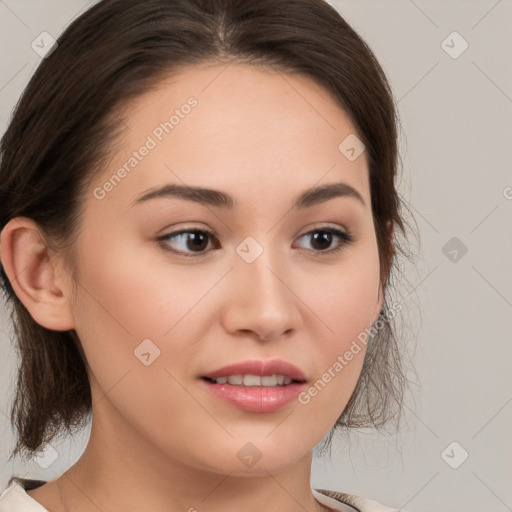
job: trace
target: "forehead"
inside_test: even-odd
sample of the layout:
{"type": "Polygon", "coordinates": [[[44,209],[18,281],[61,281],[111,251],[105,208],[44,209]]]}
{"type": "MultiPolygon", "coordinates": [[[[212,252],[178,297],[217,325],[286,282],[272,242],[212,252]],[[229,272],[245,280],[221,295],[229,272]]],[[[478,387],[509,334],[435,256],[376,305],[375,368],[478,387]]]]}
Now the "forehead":
{"type": "Polygon", "coordinates": [[[205,64],[184,68],[178,73],[161,80],[154,89],[130,102],[118,115],[125,125],[115,156],[99,181],[100,185],[121,167],[125,169],[122,180],[108,195],[112,201],[131,201],[141,191],[168,183],[188,184],[227,190],[234,186],[246,199],[263,198],[275,191],[277,197],[296,196],[297,192],[315,185],[342,181],[357,189],[369,205],[370,201],[365,153],[352,162],[341,152],[339,146],[348,137],[355,137],[355,130],[349,118],[334,100],[328,91],[307,76],[286,74],[267,68],[232,63],[222,65],[205,64]]]}

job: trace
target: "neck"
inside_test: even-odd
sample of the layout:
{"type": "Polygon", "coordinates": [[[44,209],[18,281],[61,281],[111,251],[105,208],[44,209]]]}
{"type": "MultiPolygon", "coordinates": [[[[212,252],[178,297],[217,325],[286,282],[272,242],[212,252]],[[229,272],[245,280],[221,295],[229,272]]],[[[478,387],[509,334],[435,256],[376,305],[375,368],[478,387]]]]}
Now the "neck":
{"type": "Polygon", "coordinates": [[[223,473],[196,467],[171,456],[130,428],[109,410],[108,421],[102,421],[104,408],[93,415],[91,435],[86,449],[78,461],[59,479],[58,483],[64,510],[78,510],[82,512],[102,510],[121,510],[133,512],[150,508],[154,512],[197,511],[222,512],[257,511],[276,512],[286,510],[299,510],[313,512],[329,510],[314,499],[310,485],[312,453],[308,454],[290,467],[278,472],[272,473],[263,469],[254,474],[237,475],[234,471],[223,473]]]}

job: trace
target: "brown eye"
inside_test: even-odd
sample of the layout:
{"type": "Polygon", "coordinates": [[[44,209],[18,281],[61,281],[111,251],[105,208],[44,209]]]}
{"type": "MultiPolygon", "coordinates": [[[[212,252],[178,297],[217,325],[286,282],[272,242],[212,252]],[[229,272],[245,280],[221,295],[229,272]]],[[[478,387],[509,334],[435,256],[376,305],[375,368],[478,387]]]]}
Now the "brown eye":
{"type": "MultiPolygon", "coordinates": [[[[216,241],[215,248],[220,248],[216,235],[212,232],[207,230],[191,229],[184,229],[158,237],[160,244],[165,250],[189,257],[193,257],[200,256],[207,253],[208,242],[211,238],[216,241]]],[[[310,251],[316,252],[320,255],[324,255],[335,253],[341,250],[347,245],[353,244],[355,240],[351,234],[334,228],[321,228],[310,231],[299,238],[310,237],[313,235],[310,251]],[[339,240],[337,246],[330,249],[335,239],[339,240]]]]}
{"type": "Polygon", "coordinates": [[[311,246],[314,252],[330,254],[340,251],[347,245],[353,244],[355,240],[353,236],[349,233],[344,232],[334,228],[320,228],[309,232],[301,236],[301,238],[309,236],[312,236],[311,246]],[[341,240],[335,248],[329,249],[332,244],[334,238],[341,240]]]}
{"type": "Polygon", "coordinates": [[[192,256],[189,252],[201,254],[204,253],[207,246],[209,238],[211,237],[216,239],[214,233],[206,230],[189,230],[191,229],[170,233],[158,238],[159,241],[165,249],[180,254],[187,256],[192,256]],[[175,240],[180,248],[178,249],[173,249],[168,246],[175,245],[170,243],[171,240],[175,240]]]}

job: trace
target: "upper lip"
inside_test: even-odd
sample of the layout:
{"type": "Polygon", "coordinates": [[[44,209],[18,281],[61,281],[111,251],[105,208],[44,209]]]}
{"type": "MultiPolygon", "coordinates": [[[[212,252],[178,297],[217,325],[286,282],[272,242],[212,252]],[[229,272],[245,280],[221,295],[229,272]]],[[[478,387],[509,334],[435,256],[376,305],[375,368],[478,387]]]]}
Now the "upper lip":
{"type": "Polygon", "coordinates": [[[298,381],[306,381],[305,377],[301,370],[295,366],[282,360],[275,359],[266,361],[258,360],[249,360],[225,366],[202,376],[207,378],[214,379],[221,377],[225,377],[233,375],[253,375],[262,376],[283,375],[298,381]]]}

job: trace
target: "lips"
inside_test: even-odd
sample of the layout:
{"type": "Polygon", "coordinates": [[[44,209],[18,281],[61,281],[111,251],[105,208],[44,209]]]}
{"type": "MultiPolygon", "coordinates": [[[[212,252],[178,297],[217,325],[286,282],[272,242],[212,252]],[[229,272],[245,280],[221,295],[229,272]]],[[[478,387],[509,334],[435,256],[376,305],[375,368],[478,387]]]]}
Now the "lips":
{"type": "Polygon", "coordinates": [[[213,396],[230,405],[248,413],[273,413],[285,408],[295,402],[299,393],[307,386],[305,377],[302,371],[294,365],[281,360],[260,361],[252,360],[228,365],[201,376],[200,383],[203,389],[213,396]],[[224,381],[227,376],[229,381],[224,381]],[[283,381],[282,385],[278,381],[283,381]]]}
{"type": "Polygon", "coordinates": [[[254,360],[249,360],[238,363],[228,365],[201,376],[203,379],[212,380],[222,377],[228,377],[238,375],[253,375],[262,377],[276,375],[282,375],[293,381],[302,383],[307,381],[301,370],[295,366],[282,360],[272,360],[268,361],[254,360]]]}

